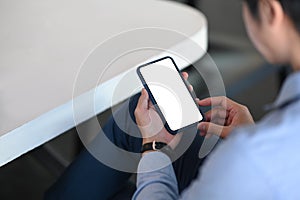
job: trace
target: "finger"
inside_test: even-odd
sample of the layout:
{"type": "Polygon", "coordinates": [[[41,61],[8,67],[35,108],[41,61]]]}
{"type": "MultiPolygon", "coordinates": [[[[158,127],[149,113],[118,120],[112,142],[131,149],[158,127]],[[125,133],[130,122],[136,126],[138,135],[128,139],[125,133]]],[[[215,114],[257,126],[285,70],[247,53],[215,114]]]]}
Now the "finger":
{"type": "Polygon", "coordinates": [[[210,138],[213,134],[208,133],[201,131],[200,132],[200,136],[204,136],[203,137],[205,136],[205,138],[210,138]]]}
{"type": "Polygon", "coordinates": [[[223,138],[224,138],[229,135],[230,131],[231,133],[232,128],[228,126],[223,126],[208,122],[202,122],[198,125],[198,129],[202,132],[200,133],[203,137],[203,135],[212,134],[217,135],[223,138]]]}
{"type": "Polygon", "coordinates": [[[151,101],[149,99],[148,105],[150,106],[148,107],[155,110],[155,107],[151,101]]]}
{"type": "Polygon", "coordinates": [[[188,88],[190,92],[193,92],[193,86],[188,82],[188,78],[189,76],[187,72],[182,72],[182,75],[184,79],[185,80],[187,85],[188,85],[188,88]]]}
{"type": "Polygon", "coordinates": [[[182,72],[182,75],[185,80],[187,80],[189,76],[187,72],[182,72]]]}
{"type": "Polygon", "coordinates": [[[141,94],[141,95],[138,101],[137,108],[141,110],[147,110],[148,108],[148,95],[147,91],[143,88],[141,94]]]}
{"type": "Polygon", "coordinates": [[[224,126],[228,123],[226,123],[226,119],[224,118],[218,118],[214,120],[211,121],[214,123],[218,125],[224,126]]]}
{"type": "Polygon", "coordinates": [[[191,85],[188,86],[190,92],[194,91],[193,90],[193,86],[191,85]]]}
{"type": "Polygon", "coordinates": [[[205,106],[222,106],[223,102],[225,99],[225,97],[221,96],[219,97],[211,97],[203,99],[198,102],[200,104],[198,105],[205,106]]]}
{"type": "Polygon", "coordinates": [[[211,121],[217,118],[227,119],[226,118],[228,117],[229,113],[230,112],[228,112],[224,109],[220,107],[216,107],[205,113],[205,118],[209,121],[211,121]]]}
{"type": "Polygon", "coordinates": [[[148,108],[156,110],[154,105],[152,101],[148,98],[148,108]]]}
{"type": "Polygon", "coordinates": [[[225,118],[221,118],[217,117],[219,118],[214,118],[210,120],[211,119],[207,119],[206,122],[214,123],[215,124],[225,126],[226,124],[226,126],[230,124],[228,122],[227,124],[227,119],[225,118]]]}
{"type": "Polygon", "coordinates": [[[201,106],[220,106],[226,109],[230,109],[232,107],[233,103],[233,101],[232,101],[226,97],[224,96],[219,96],[217,97],[212,97],[208,98],[198,101],[198,104],[201,106]]]}

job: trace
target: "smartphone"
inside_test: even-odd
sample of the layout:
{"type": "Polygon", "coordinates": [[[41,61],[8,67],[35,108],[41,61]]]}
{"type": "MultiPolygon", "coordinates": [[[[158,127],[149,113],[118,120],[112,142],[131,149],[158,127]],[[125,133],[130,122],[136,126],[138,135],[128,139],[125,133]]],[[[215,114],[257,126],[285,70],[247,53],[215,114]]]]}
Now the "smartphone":
{"type": "Polygon", "coordinates": [[[167,56],[142,65],[137,68],[137,73],[144,87],[147,91],[150,99],[155,107],[155,108],[162,120],[167,131],[174,135],[175,134],[184,130],[185,129],[198,123],[204,119],[203,115],[196,102],[195,97],[188,88],[188,86],[181,74],[173,59],[171,57],[167,56]]]}

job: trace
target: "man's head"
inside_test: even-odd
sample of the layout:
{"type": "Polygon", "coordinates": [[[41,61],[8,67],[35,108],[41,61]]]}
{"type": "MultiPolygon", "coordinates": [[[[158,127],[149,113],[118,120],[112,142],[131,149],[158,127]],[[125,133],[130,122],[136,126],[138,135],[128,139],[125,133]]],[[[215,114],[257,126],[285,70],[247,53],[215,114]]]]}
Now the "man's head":
{"type": "Polygon", "coordinates": [[[250,37],[254,44],[267,60],[273,63],[287,63],[291,62],[291,58],[293,46],[293,42],[294,43],[300,42],[300,0],[244,0],[243,10],[244,15],[244,19],[248,33],[250,37]]]}

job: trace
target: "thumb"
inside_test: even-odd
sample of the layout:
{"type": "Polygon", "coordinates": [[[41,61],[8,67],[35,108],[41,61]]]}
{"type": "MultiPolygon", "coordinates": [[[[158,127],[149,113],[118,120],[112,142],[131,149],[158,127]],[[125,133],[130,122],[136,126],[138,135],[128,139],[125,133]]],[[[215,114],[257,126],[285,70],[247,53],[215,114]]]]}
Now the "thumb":
{"type": "Polygon", "coordinates": [[[201,131],[201,135],[213,134],[215,135],[222,136],[220,137],[224,138],[229,135],[229,134],[232,130],[233,129],[229,126],[222,126],[209,122],[202,122],[198,125],[198,129],[201,131]]]}
{"type": "Polygon", "coordinates": [[[148,95],[147,91],[143,88],[141,94],[141,95],[139,99],[137,107],[139,107],[139,109],[143,110],[147,110],[148,108],[148,95]]]}

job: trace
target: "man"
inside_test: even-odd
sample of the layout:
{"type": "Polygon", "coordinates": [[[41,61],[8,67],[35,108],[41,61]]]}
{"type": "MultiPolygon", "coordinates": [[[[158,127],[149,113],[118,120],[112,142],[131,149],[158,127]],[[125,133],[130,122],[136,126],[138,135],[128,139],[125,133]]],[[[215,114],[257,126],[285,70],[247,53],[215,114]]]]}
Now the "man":
{"type": "MultiPolygon", "coordinates": [[[[285,83],[279,96],[274,105],[274,111],[254,127],[252,118],[247,108],[223,97],[217,97],[199,101],[200,106],[213,105],[213,110],[205,114],[208,121],[198,125],[202,135],[220,132],[223,137],[230,136],[219,145],[202,166],[203,160],[198,158],[198,154],[203,138],[198,133],[186,152],[170,165],[170,159],[162,152],[145,151],[138,167],[137,189],[133,199],[265,199],[300,199],[300,195],[297,188],[300,179],[298,171],[300,160],[296,153],[300,150],[300,136],[297,131],[300,130],[300,75],[298,71],[300,67],[300,0],[246,0],[243,6],[245,22],[250,36],[260,52],[272,63],[287,63],[293,66],[295,73],[290,76],[285,83]],[[225,120],[225,126],[209,122],[213,118],[220,118],[220,122],[225,120]],[[251,127],[234,130],[236,126],[249,125],[251,127]],[[201,166],[200,173],[197,172],[201,166]]],[[[103,164],[94,158],[86,149],[78,157],[46,194],[46,199],[73,199],[107,199],[118,193],[132,173],[118,171],[103,164]]],[[[177,135],[176,140],[163,129],[155,136],[148,132],[146,126],[149,122],[148,113],[153,110],[149,103],[147,93],[143,90],[141,98],[137,95],[132,98],[126,110],[124,106],[113,115],[122,119],[123,124],[117,124],[115,119],[111,118],[103,129],[107,137],[117,146],[131,152],[140,152],[143,143],[149,143],[155,141],[169,144],[173,149],[178,144],[184,143],[189,134],[183,134],[181,139],[177,135]],[[135,124],[128,125],[129,118],[137,121],[144,139],[133,137],[126,133],[140,132],[135,124]]],[[[122,159],[122,154],[117,153],[108,155],[115,159],[122,159]]],[[[139,159],[128,159],[128,161],[138,165],[139,159]]],[[[187,79],[187,73],[183,76],[187,79]]]]}
{"type": "MultiPolygon", "coordinates": [[[[295,72],[288,77],[278,97],[273,106],[273,111],[255,126],[250,126],[238,129],[217,147],[201,169],[199,176],[179,195],[176,178],[167,152],[150,150],[144,152],[138,168],[137,189],[133,199],[227,199],[235,200],[240,199],[300,199],[300,192],[298,188],[300,181],[299,167],[300,163],[300,156],[296,156],[300,149],[300,136],[298,132],[300,128],[300,71],[300,22],[300,0],[246,0],[243,5],[244,20],[250,37],[257,48],[268,61],[279,64],[291,64],[295,72]]],[[[215,97],[198,101],[199,105],[216,107],[215,117],[226,120],[224,126],[208,122],[200,123],[198,127],[202,134],[212,134],[216,132],[221,132],[223,136],[227,136],[235,127],[253,123],[252,117],[245,107],[223,97],[215,97]]],[[[149,131],[151,127],[151,118],[157,117],[151,113],[153,108],[149,104],[148,93],[143,90],[135,112],[136,119],[144,139],[143,145],[154,141],[167,144],[174,149],[180,137],[171,135],[164,129],[155,135],[149,131]]],[[[211,119],[212,112],[207,113],[207,120],[211,119]]]]}

